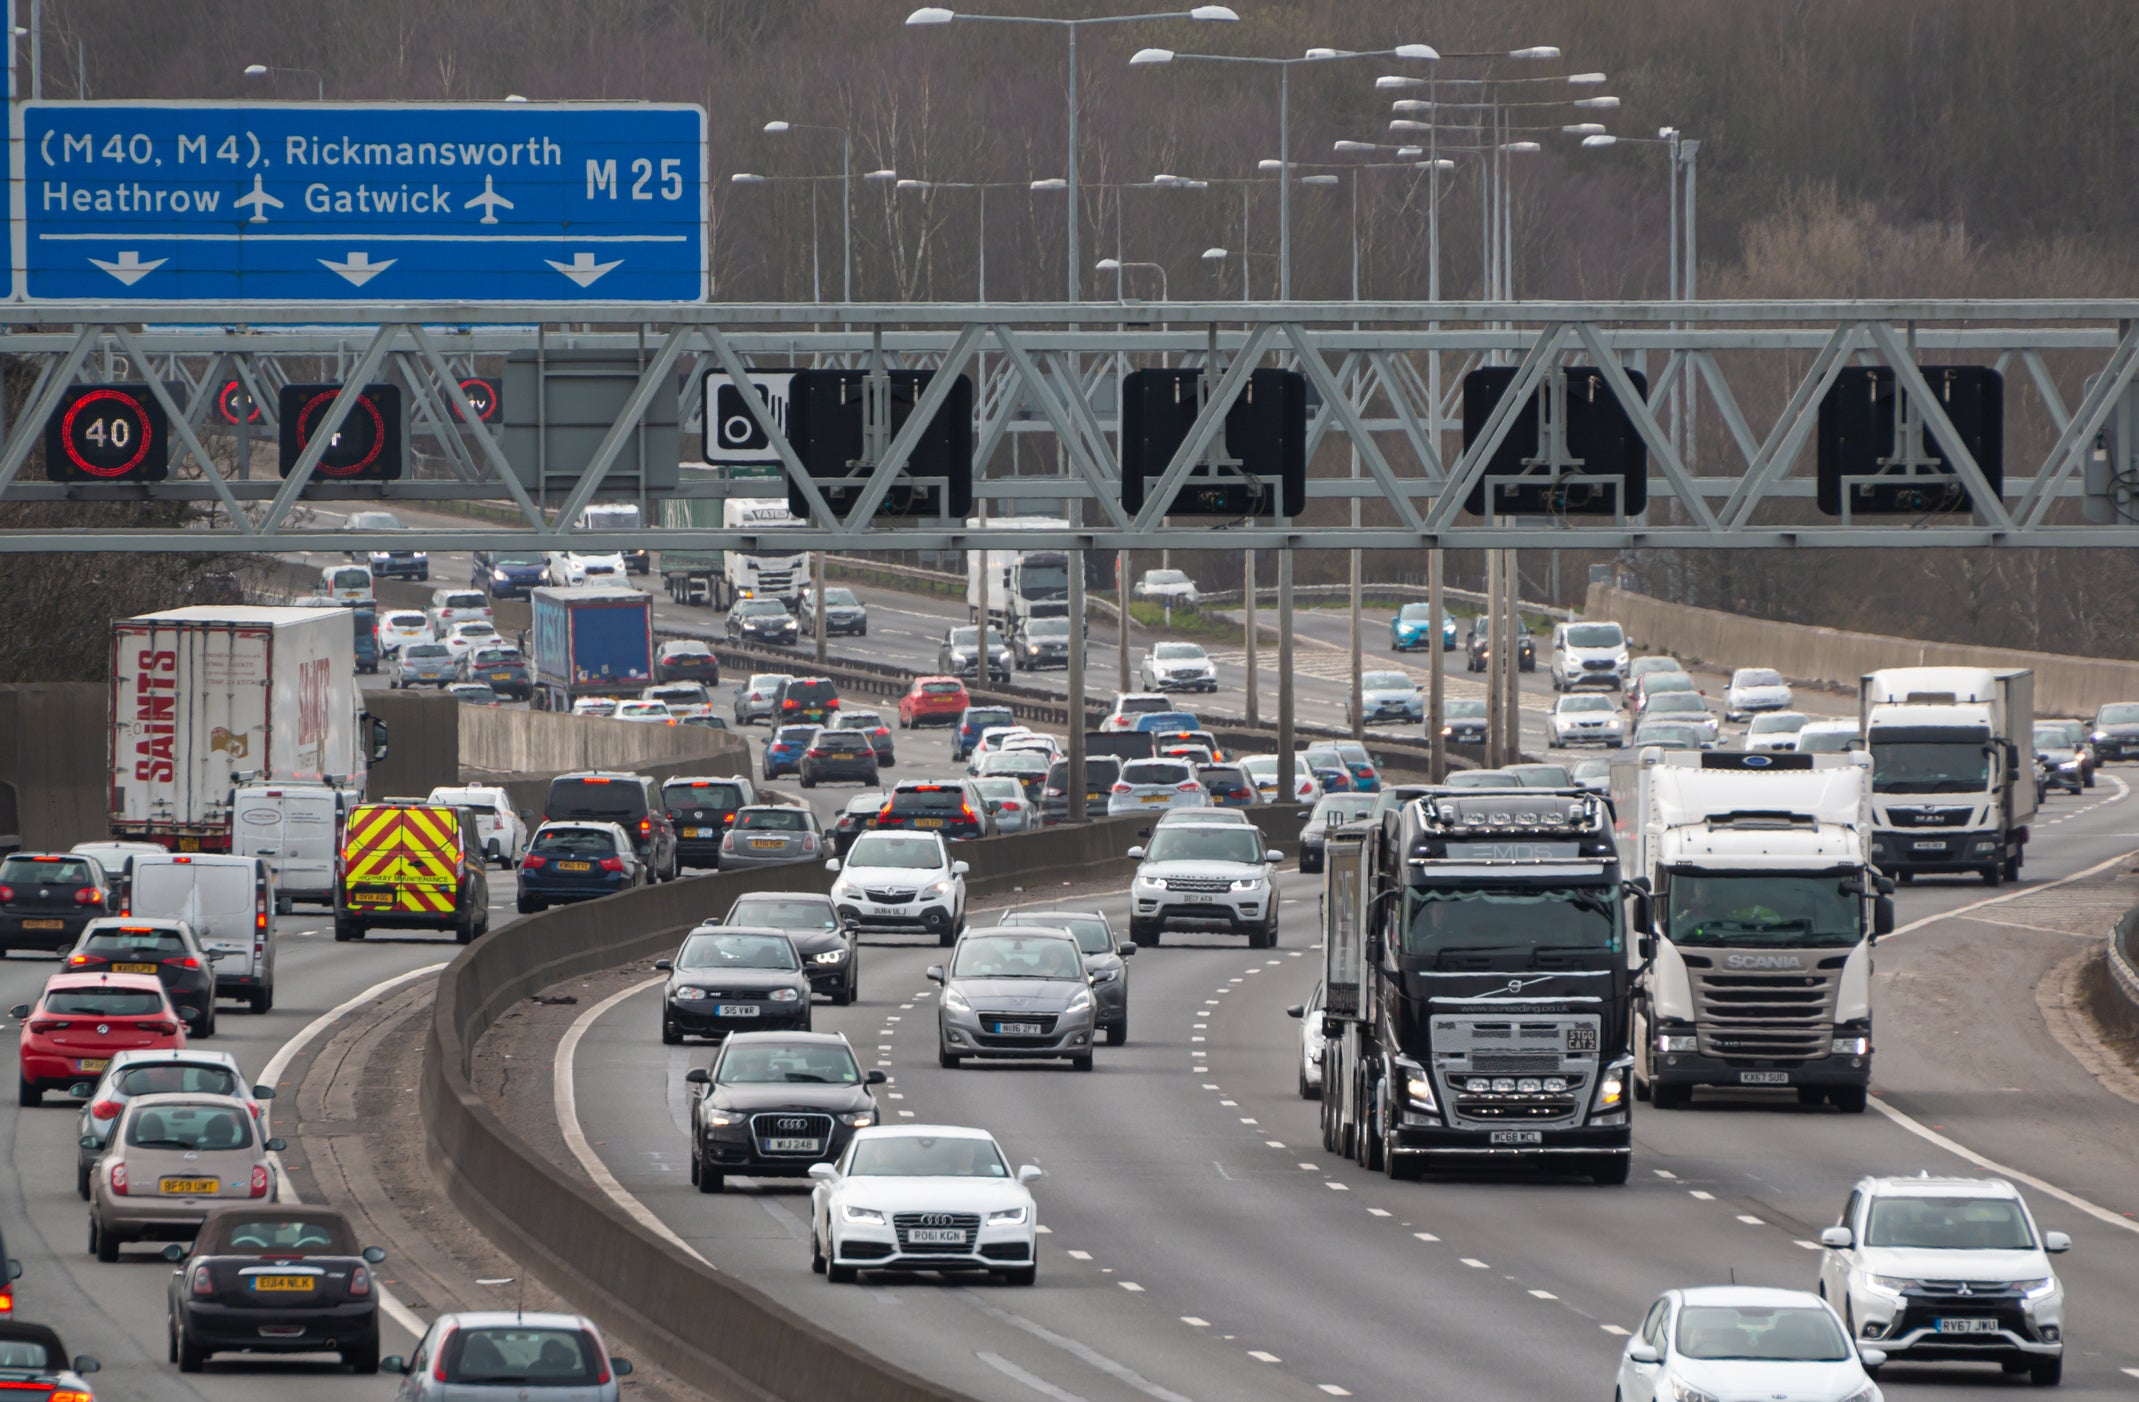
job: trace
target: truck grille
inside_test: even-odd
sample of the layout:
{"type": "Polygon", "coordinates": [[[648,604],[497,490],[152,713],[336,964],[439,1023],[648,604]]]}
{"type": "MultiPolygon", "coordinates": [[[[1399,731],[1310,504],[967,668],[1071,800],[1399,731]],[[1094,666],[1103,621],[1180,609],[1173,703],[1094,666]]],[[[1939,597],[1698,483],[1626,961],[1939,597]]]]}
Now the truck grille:
{"type": "Polygon", "coordinates": [[[1966,827],[1973,813],[1970,807],[1934,807],[1912,808],[1890,807],[1888,811],[1889,822],[1896,828],[1909,828],[1966,827]]]}
{"type": "Polygon", "coordinates": [[[970,1254],[979,1227],[979,1216],[972,1213],[910,1213],[894,1213],[894,1225],[901,1252],[905,1254],[970,1254]],[[912,1242],[911,1233],[917,1229],[937,1230],[954,1229],[960,1232],[960,1240],[955,1243],[933,1242],[912,1242]]]}
{"type": "Polygon", "coordinates": [[[1699,1051],[1706,1056],[1804,1061],[1826,1055],[1831,1042],[1841,959],[1834,969],[1771,971],[1720,970],[1690,968],[1699,1051]]]}
{"type": "Polygon", "coordinates": [[[1482,1094],[1458,1093],[1453,1098],[1454,1113],[1458,1119],[1499,1123],[1518,1123],[1564,1121],[1573,1119],[1578,1109],[1578,1097],[1573,1094],[1482,1094]]]}
{"type": "Polygon", "coordinates": [[[1559,1074],[1563,1069],[1564,1058],[1556,1054],[1474,1052],[1470,1059],[1470,1068],[1476,1072],[1495,1074],[1559,1074]]]}
{"type": "Polygon", "coordinates": [[[1436,1013],[1431,1019],[1432,1071],[1454,1125],[1580,1124],[1585,1093],[1597,1072],[1600,1018],[1580,1013],[1537,1018],[1436,1013]],[[1470,1088],[1473,1077],[1561,1077],[1567,1082],[1563,1089],[1492,1090],[1470,1088]]]}

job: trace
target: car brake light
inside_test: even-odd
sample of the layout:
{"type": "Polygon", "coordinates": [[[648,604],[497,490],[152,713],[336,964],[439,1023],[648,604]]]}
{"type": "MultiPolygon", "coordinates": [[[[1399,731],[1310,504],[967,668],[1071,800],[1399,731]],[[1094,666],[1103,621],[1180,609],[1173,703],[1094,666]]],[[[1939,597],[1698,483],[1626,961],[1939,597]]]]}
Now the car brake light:
{"type": "Polygon", "coordinates": [[[74,897],[76,903],[85,905],[98,903],[101,899],[101,893],[94,887],[84,887],[77,890],[74,897]]]}
{"type": "Polygon", "coordinates": [[[1132,785],[1125,782],[1117,782],[1111,786],[1111,793],[1129,793],[1133,791],[1132,785]]]}
{"type": "Polygon", "coordinates": [[[269,928],[269,916],[267,910],[263,907],[256,912],[256,929],[263,930],[269,928]]]}
{"type": "Polygon", "coordinates": [[[180,1030],[175,1022],[167,1020],[135,1022],[134,1026],[135,1030],[166,1036],[175,1034],[180,1030]]]}
{"type": "Polygon", "coordinates": [[[11,887],[4,885],[0,885],[0,901],[12,901],[14,898],[14,893],[11,887]]]}
{"type": "Polygon", "coordinates": [[[12,1284],[0,1285],[0,1318],[12,1317],[14,1305],[12,1284]]]}
{"type": "Polygon", "coordinates": [[[362,1266],[358,1266],[352,1271],[347,1290],[348,1295],[354,1297],[368,1297],[371,1293],[371,1281],[368,1270],[362,1266]]]}
{"type": "Polygon", "coordinates": [[[26,1030],[34,1035],[45,1035],[71,1027],[71,1021],[65,1020],[37,1019],[27,1024],[26,1030]]]}
{"type": "Polygon", "coordinates": [[[215,1288],[211,1269],[205,1264],[196,1267],[191,1279],[191,1291],[197,1297],[204,1297],[213,1295],[215,1288]]]}
{"type": "Polygon", "coordinates": [[[1021,803],[1017,800],[1013,799],[1004,799],[1001,804],[1001,811],[1020,811],[1022,807],[1021,803]]]}
{"type": "Polygon", "coordinates": [[[1197,791],[1200,786],[1193,781],[1188,781],[1176,786],[1177,792],[1186,793],[1191,793],[1197,791]]]}
{"type": "Polygon", "coordinates": [[[70,955],[67,961],[70,967],[78,967],[93,963],[101,964],[107,962],[103,956],[84,953],[76,953],[70,955]]]}
{"type": "Polygon", "coordinates": [[[522,858],[522,869],[540,869],[546,865],[548,860],[544,855],[530,854],[522,858]]]}
{"type": "Polygon", "coordinates": [[[91,1108],[93,1118],[101,1120],[115,1119],[124,1107],[120,1102],[107,1099],[94,1102],[91,1108]]]}
{"type": "Polygon", "coordinates": [[[642,835],[650,835],[652,828],[652,823],[650,818],[642,818],[639,823],[639,830],[642,835]]]}
{"type": "Polygon", "coordinates": [[[164,959],[161,963],[170,966],[196,969],[200,967],[200,961],[195,957],[189,955],[164,959]]]}
{"type": "Polygon", "coordinates": [[[114,1162],[109,1175],[110,1190],[116,1195],[128,1195],[128,1177],[125,1163],[121,1160],[114,1162]]]}
{"type": "Polygon", "coordinates": [[[269,1183],[268,1167],[263,1163],[253,1165],[250,1184],[250,1195],[255,1198],[261,1198],[267,1195],[269,1183]]]}
{"type": "Polygon", "coordinates": [[[598,863],[599,869],[606,872],[619,872],[623,870],[623,863],[621,857],[612,856],[601,858],[598,863]]]}
{"type": "Polygon", "coordinates": [[[732,830],[724,833],[721,846],[723,851],[731,852],[735,851],[735,837],[732,830]]]}

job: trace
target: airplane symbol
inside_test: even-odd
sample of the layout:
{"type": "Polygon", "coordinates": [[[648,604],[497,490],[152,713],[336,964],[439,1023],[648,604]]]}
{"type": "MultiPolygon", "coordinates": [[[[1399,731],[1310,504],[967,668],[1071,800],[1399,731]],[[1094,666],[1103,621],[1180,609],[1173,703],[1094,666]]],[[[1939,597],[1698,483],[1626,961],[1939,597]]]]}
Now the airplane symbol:
{"type": "Polygon", "coordinates": [[[482,207],[485,213],[479,222],[486,224],[496,224],[500,222],[496,217],[495,210],[498,206],[509,209],[515,208],[513,202],[494,191],[493,176],[485,175],[485,191],[480,195],[467,200],[466,204],[471,207],[482,207]]]}
{"type": "Polygon", "coordinates": [[[143,261],[137,251],[126,250],[118,253],[114,262],[91,258],[93,264],[118,279],[123,285],[132,286],[169,260],[164,258],[143,261]]]}
{"type": "Polygon", "coordinates": [[[317,260],[324,266],[340,275],[354,286],[361,287],[374,277],[392,266],[397,260],[390,259],[377,262],[371,261],[367,253],[362,251],[353,251],[348,254],[345,263],[324,259],[317,260]]]}
{"type": "Polygon", "coordinates": [[[268,222],[265,210],[271,206],[278,209],[284,207],[284,202],[264,191],[262,176],[256,174],[253,190],[235,200],[234,205],[238,207],[252,206],[254,212],[248,222],[268,222]]]}
{"type": "Polygon", "coordinates": [[[620,265],[621,259],[605,263],[597,263],[592,252],[578,252],[573,255],[572,262],[568,264],[545,259],[549,266],[567,277],[583,288],[590,286],[609,271],[620,265]]]}

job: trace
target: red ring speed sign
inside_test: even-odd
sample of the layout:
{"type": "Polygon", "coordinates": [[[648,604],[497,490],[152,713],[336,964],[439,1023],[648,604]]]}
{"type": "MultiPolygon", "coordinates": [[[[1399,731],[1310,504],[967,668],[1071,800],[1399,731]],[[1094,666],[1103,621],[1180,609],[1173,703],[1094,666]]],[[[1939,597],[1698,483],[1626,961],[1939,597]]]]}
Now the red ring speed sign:
{"type": "MultiPolygon", "coordinates": [[[[358,461],[330,467],[323,456],[315,470],[318,474],[333,477],[345,477],[362,473],[376,462],[386,442],[386,426],[383,416],[369,394],[360,394],[352,413],[360,410],[368,414],[373,429],[369,451],[358,461]]],[[[296,419],[295,430],[298,447],[301,452],[307,445],[316,409],[333,402],[338,391],[332,390],[316,395],[305,403],[296,419]]]]}
{"type": "Polygon", "coordinates": [[[77,399],[66,409],[61,426],[61,442],[68,461],[78,470],[100,478],[117,478],[127,476],[144,461],[156,439],[150,413],[132,392],[106,387],[93,390],[77,399]],[[132,456],[118,464],[94,461],[83,453],[74,434],[77,420],[85,408],[102,403],[116,404],[122,411],[130,414],[133,420],[137,442],[132,456]]]}

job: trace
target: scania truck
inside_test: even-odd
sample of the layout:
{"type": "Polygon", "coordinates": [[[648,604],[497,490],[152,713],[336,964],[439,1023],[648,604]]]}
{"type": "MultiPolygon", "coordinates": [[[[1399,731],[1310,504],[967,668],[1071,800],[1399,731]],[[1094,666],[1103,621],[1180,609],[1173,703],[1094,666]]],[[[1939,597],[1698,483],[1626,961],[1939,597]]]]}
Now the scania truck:
{"type": "Polygon", "coordinates": [[[1627,955],[1620,868],[1605,796],[1571,791],[1436,790],[1330,835],[1326,850],[1323,1138],[1325,1147],[1400,1179],[1428,1168],[1524,1163],[1613,1185],[1626,1182],[1630,1166],[1631,970],[1627,955]]]}
{"type": "MultiPolygon", "coordinates": [[[[802,548],[783,548],[777,532],[805,524],[789,512],[784,495],[759,497],[674,497],[662,502],[662,525],[672,529],[698,528],[765,531],[765,538],[742,550],[661,550],[658,568],[670,597],[678,602],[726,609],[743,597],[779,597],[792,607],[810,582],[810,553],[802,548]]],[[[765,480],[777,492],[783,472],[774,464],[681,469],[684,484],[706,480],[765,480]]]]}
{"type": "Polygon", "coordinates": [[[1651,747],[1615,765],[1611,777],[1618,841],[1633,890],[1629,923],[1635,938],[1635,1095],[1664,1110],[1685,1106],[1694,1087],[1793,1089],[1801,1104],[1829,1103],[1850,1114],[1864,1111],[1872,1064],[1871,947],[1893,924],[1891,886],[1869,862],[1872,760],[1866,753],[1817,754],[1668,751],[1651,747]]]}
{"type": "Polygon", "coordinates": [[[1882,670],[1865,675],[1860,681],[1860,720],[1872,761],[1873,863],[1905,884],[1919,874],[1975,873],[1991,886],[2018,879],[2037,801],[2033,741],[2033,679],[2031,671],[1959,667],[1919,667],[1882,670]]]}

